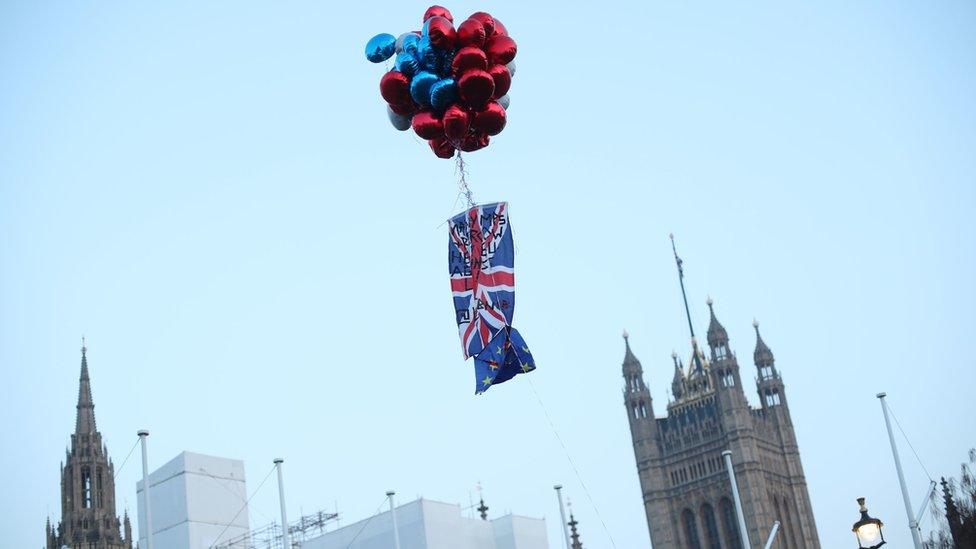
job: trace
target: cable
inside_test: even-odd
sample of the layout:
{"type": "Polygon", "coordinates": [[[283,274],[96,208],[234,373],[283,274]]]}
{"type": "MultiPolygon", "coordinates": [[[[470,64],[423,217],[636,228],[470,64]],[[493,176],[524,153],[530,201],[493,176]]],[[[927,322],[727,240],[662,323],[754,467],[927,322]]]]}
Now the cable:
{"type": "Polygon", "coordinates": [[[895,420],[895,422],[903,436],[913,453],[916,459],[928,478],[931,482],[935,482],[934,480],[922,462],[919,456],[914,447],[902,428],[889,403],[888,408],[891,415],[895,420]]]}
{"type": "Polygon", "coordinates": [[[570,464],[583,490],[601,523],[608,537],[612,546],[616,549],[616,544],[583,479],[565,444],[559,434],[542,400],[532,382],[531,377],[527,376],[530,387],[544,413],[553,433],[563,449],[566,457],[570,464]]]}
{"type": "MultiPolygon", "coordinates": [[[[210,549],[214,548],[219,540],[244,509],[246,509],[251,500],[260,490],[263,485],[275,470],[278,467],[274,465],[252,494],[247,499],[244,504],[234,516],[227,524],[210,546],[210,549]]],[[[288,527],[288,525],[283,525],[284,529],[288,527]]]]}
{"type": "MultiPolygon", "coordinates": [[[[217,484],[226,491],[231,494],[236,498],[243,499],[240,494],[235,492],[223,484],[219,478],[209,472],[200,466],[199,470],[205,475],[209,477],[217,484]]],[[[257,512],[260,514],[270,522],[274,522],[274,519],[270,517],[259,509],[253,507],[252,510],[257,512]]]]}
{"type": "Polygon", "coordinates": [[[466,166],[460,149],[457,154],[456,163],[456,172],[458,176],[459,193],[459,197],[464,197],[469,209],[475,206],[472,192],[466,180],[467,173],[466,166]]]}
{"type": "Polygon", "coordinates": [[[118,474],[119,474],[132,454],[134,450],[139,443],[139,439],[137,438],[136,442],[135,442],[120,466],[115,471],[113,478],[113,480],[117,479],[118,474]]]}
{"type": "Polygon", "coordinates": [[[355,541],[373,519],[378,515],[380,510],[388,498],[384,498],[384,499],[378,506],[374,512],[374,514],[370,516],[352,539],[346,546],[345,549],[349,549],[355,541]]]}

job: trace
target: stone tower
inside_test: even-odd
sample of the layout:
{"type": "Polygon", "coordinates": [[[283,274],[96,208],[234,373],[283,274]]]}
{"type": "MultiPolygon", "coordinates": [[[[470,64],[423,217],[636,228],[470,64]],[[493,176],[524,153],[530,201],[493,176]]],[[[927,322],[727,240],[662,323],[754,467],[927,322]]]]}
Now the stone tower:
{"type": "Polygon", "coordinates": [[[46,525],[46,549],[52,549],[132,549],[131,536],[131,526],[127,514],[121,522],[116,514],[114,478],[114,466],[96,426],[90,380],[86,354],[87,349],[83,344],[75,430],[71,437],[71,445],[61,466],[61,486],[62,498],[60,523],[56,529],[51,526],[50,519],[46,525]],[[125,532],[124,539],[121,534],[123,528],[125,532]]]}
{"type": "MultiPolygon", "coordinates": [[[[763,545],[775,520],[782,525],[773,547],[780,549],[819,549],[820,545],[784,388],[773,354],[760,335],[755,321],[757,340],[753,357],[757,372],[757,385],[761,406],[752,409],[745,396],[736,355],[731,349],[727,332],[715,316],[713,304],[709,298],[708,355],[699,346],[688,314],[692,346],[687,364],[672,352],[674,373],[671,386],[673,399],[668,403],[666,417],[655,417],[650,393],[645,384],[641,364],[632,351],[625,331],[625,355],[623,363],[624,396],[651,541],[654,549],[743,549],[763,545]],[[750,542],[744,544],[739,536],[729,480],[721,455],[724,450],[731,450],[750,542]]],[[[681,261],[675,252],[683,298],[685,294],[681,261]]]]}

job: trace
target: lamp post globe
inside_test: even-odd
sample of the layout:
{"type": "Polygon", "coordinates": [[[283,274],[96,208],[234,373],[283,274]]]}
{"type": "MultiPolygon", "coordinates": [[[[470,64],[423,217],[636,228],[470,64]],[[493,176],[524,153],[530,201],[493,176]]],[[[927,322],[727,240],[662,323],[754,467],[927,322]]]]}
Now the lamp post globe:
{"type": "Polygon", "coordinates": [[[886,543],[884,539],[882,529],[884,524],[880,520],[869,516],[865,503],[865,498],[858,498],[857,501],[860,507],[860,511],[861,515],[860,520],[853,524],[852,529],[859,543],[859,549],[878,549],[886,543]]]}

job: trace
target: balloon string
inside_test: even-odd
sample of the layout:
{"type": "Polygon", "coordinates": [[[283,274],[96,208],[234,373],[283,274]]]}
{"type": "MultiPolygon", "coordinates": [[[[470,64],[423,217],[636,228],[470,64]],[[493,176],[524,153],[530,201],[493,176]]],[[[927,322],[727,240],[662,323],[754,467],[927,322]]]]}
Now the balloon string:
{"type": "Polygon", "coordinates": [[[459,187],[459,195],[464,197],[467,204],[467,208],[471,208],[475,206],[472,192],[466,180],[467,171],[465,162],[460,149],[457,154],[456,163],[456,173],[459,179],[458,183],[459,187]]]}

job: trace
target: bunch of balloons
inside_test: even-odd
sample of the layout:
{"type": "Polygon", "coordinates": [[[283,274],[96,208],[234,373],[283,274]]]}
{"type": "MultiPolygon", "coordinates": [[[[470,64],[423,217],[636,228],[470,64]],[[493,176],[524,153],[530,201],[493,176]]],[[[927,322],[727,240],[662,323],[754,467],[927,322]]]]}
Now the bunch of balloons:
{"type": "Polygon", "coordinates": [[[516,44],[502,23],[487,13],[477,11],[455,29],[452,14],[445,8],[434,5],[424,13],[422,30],[404,33],[397,38],[389,34],[378,34],[366,44],[366,58],[377,64],[395,56],[394,69],[383,75],[380,84],[381,95],[386,100],[389,119],[395,128],[402,131],[412,128],[422,138],[427,140],[433,152],[440,158],[452,158],[456,150],[468,152],[487,147],[490,138],[504,130],[509,102],[508,93],[515,70],[513,60],[517,51],[516,44]]]}

